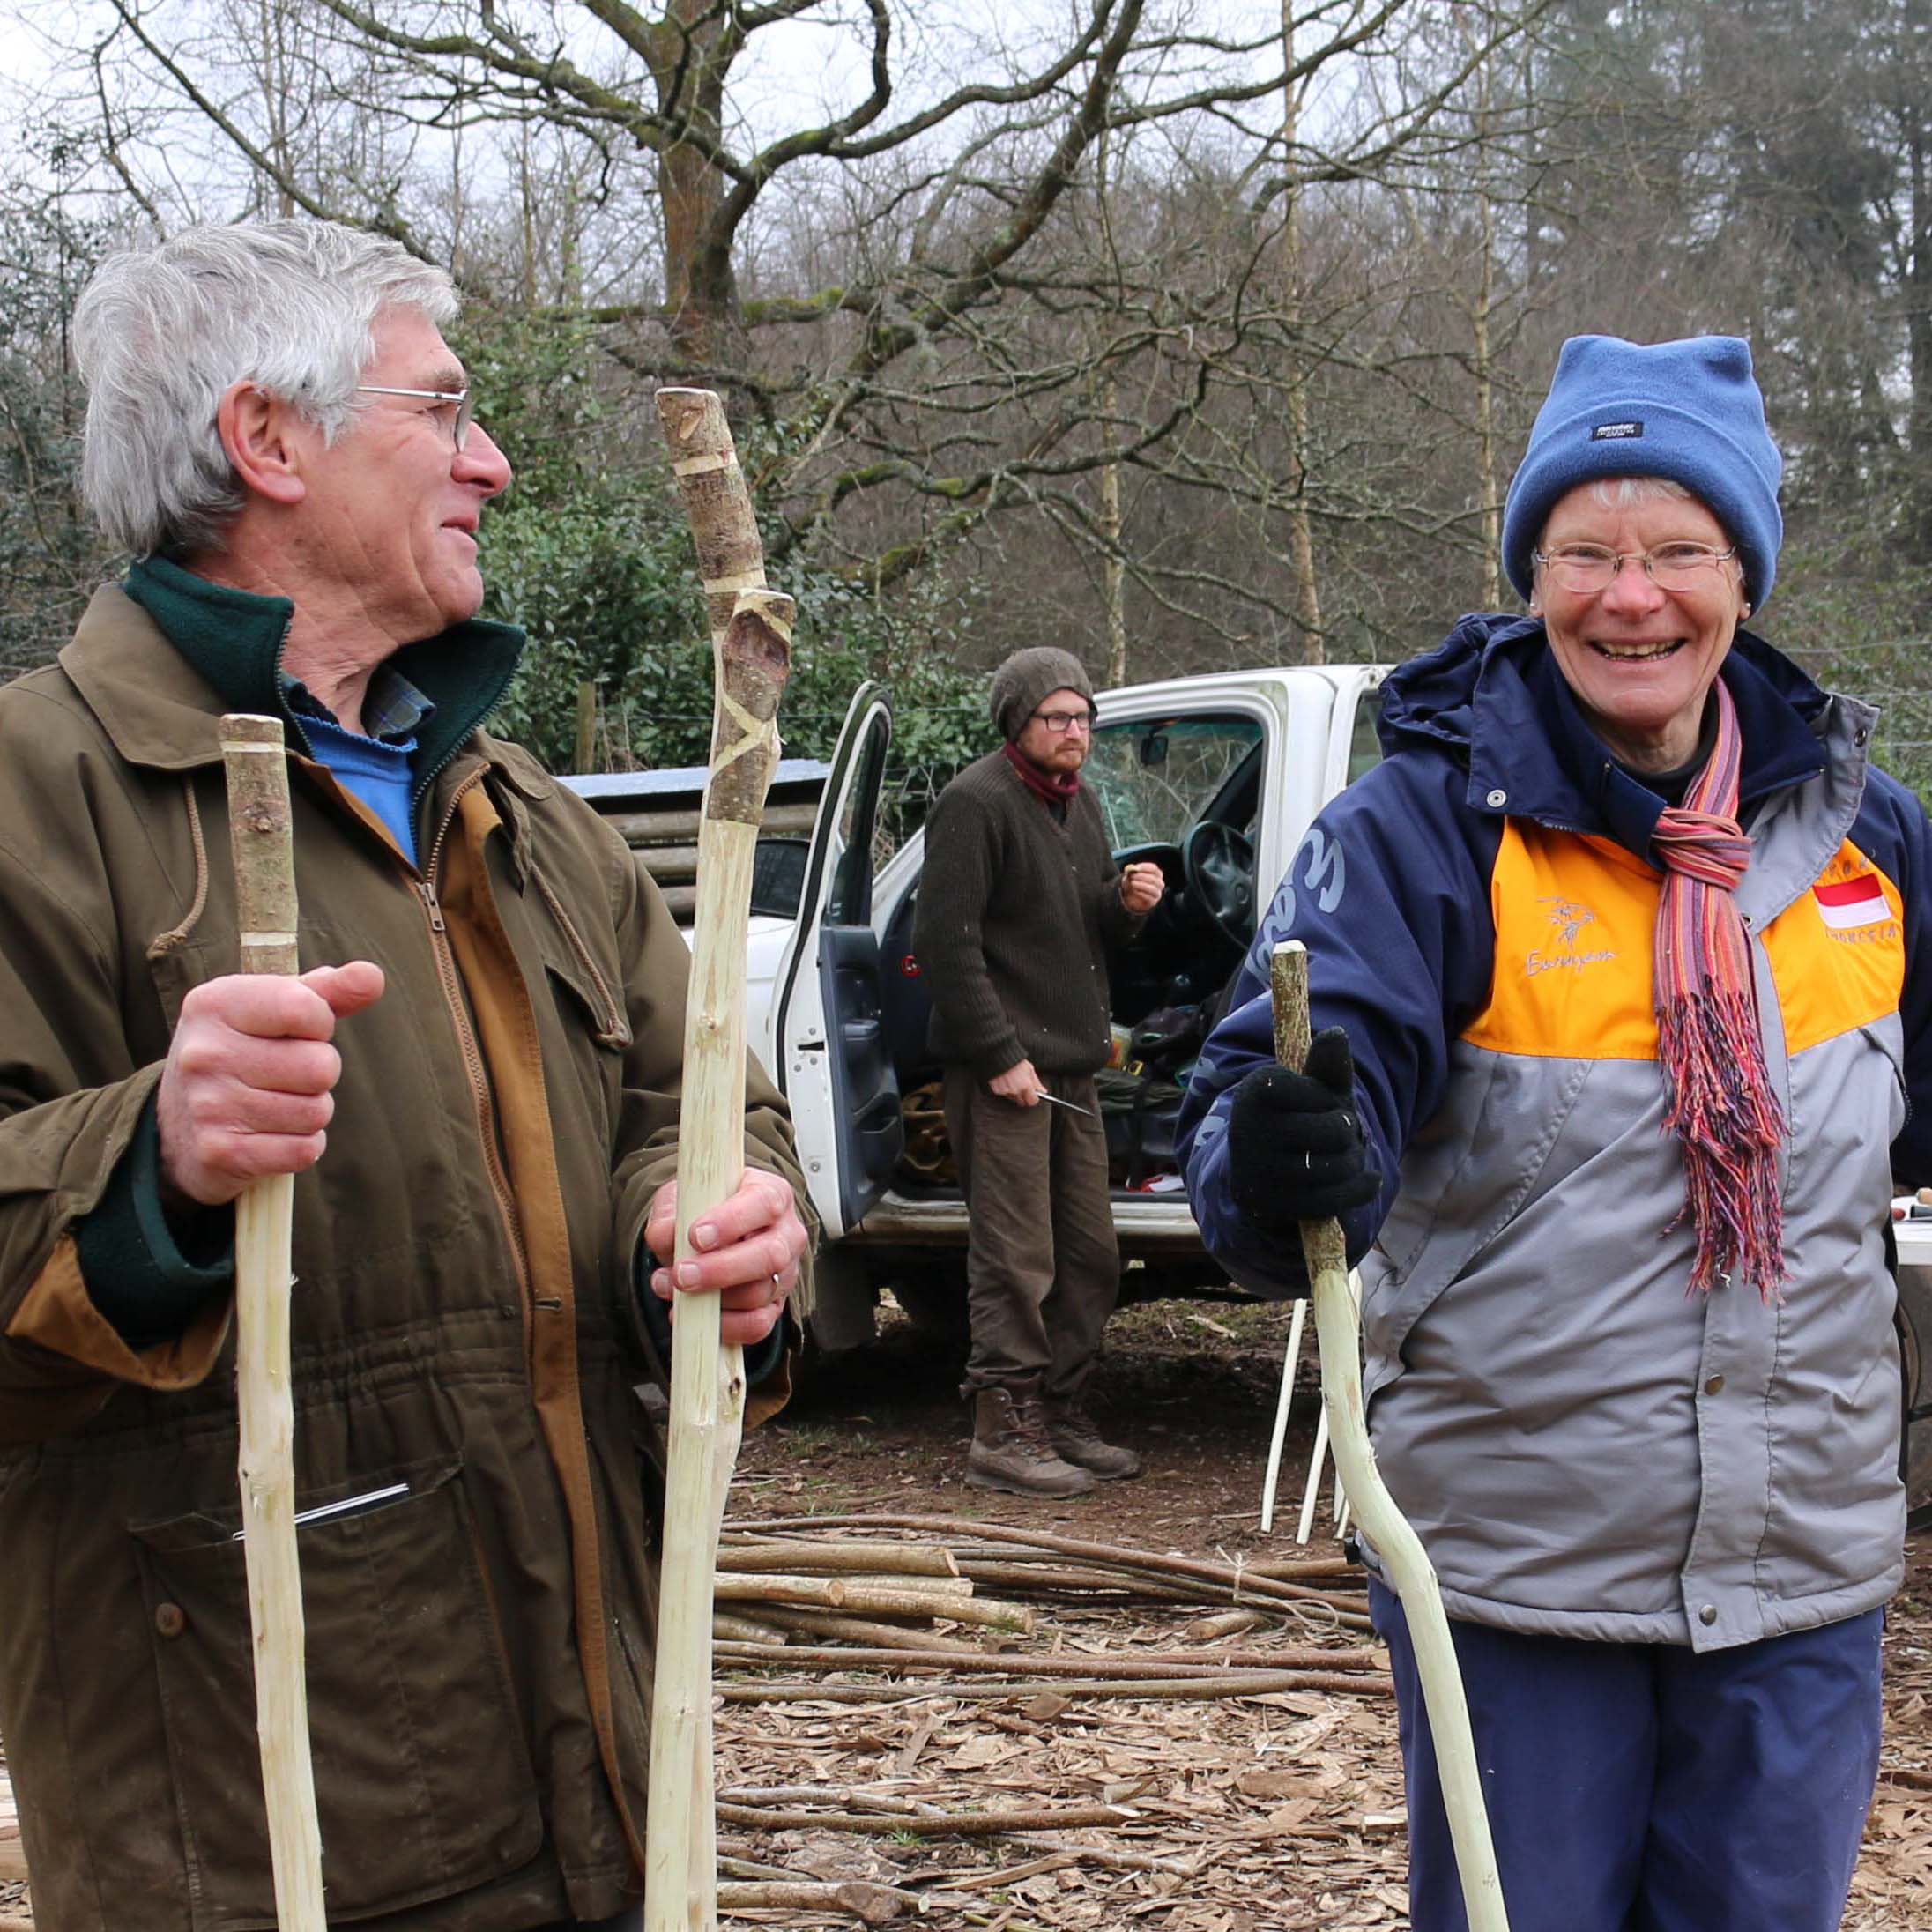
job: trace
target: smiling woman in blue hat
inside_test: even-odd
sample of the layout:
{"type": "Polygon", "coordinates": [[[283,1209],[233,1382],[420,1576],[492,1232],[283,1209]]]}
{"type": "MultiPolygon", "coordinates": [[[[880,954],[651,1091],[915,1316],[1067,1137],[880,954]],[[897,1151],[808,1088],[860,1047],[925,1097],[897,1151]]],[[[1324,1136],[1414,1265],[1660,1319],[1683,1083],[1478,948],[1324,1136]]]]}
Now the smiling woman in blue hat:
{"type": "MultiPolygon", "coordinates": [[[[1877,1767],[1880,1609],[1903,1575],[1899,1371],[1883,1236],[1893,1174],[1932,1161],[1932,837],[1917,799],[1867,761],[1873,712],[1823,690],[1744,625],[1771,594],[1781,534],[1779,459],[1745,342],[1714,337],[1646,346],[1594,335],[1568,342],[1507,498],[1503,557],[1529,614],[1474,616],[1386,681],[1380,729],[1386,758],[1325,812],[1277,894],[1250,962],[1289,936],[1307,944],[1317,1041],[1304,1074],[1274,1066],[1266,985],[1251,962],[1191,1084],[1183,1124],[1190,1196],[1207,1241],[1238,1282],[1267,1295],[1304,1295],[1297,1222],[1339,1214],[1363,1282],[1370,1423],[1384,1477],[1430,1550],[1453,1624],[1512,1922],[1571,1932],[1829,1932],[1839,1923],[1877,1767]]],[[[1371,1548],[1371,1599],[1395,1665],[1408,1786],[1413,1919],[1417,1932],[1455,1932],[1465,1924],[1408,1633],[1371,1548]]]]}

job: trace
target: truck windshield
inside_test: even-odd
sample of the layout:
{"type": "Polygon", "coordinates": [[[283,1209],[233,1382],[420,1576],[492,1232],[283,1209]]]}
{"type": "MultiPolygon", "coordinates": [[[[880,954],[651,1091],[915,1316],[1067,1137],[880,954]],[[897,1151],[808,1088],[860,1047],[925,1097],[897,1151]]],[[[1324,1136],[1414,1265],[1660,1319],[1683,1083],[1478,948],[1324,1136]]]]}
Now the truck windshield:
{"type": "Polygon", "coordinates": [[[1242,761],[1257,754],[1264,727],[1252,717],[1198,716],[1104,723],[1095,732],[1092,750],[1082,772],[1102,809],[1111,846],[1117,851],[1155,843],[1175,844],[1220,794],[1242,761]]]}

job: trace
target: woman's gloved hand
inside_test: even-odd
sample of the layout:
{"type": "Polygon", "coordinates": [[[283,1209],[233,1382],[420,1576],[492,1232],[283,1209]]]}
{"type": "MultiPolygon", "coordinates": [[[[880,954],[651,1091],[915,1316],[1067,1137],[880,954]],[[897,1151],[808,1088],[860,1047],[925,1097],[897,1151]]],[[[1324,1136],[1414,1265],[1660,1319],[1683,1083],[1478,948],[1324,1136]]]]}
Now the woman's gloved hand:
{"type": "Polygon", "coordinates": [[[1335,1216],[1371,1201],[1379,1189],[1382,1176],[1368,1161],[1366,1142],[1355,1099],[1352,1056],[1345,1030],[1332,1026],[1314,1037],[1302,1073],[1277,1065],[1258,1067],[1237,1082],[1230,1104],[1228,1131],[1229,1188],[1236,1207],[1252,1222],[1265,1228],[1287,1230],[1304,1221],[1335,1216]]]}

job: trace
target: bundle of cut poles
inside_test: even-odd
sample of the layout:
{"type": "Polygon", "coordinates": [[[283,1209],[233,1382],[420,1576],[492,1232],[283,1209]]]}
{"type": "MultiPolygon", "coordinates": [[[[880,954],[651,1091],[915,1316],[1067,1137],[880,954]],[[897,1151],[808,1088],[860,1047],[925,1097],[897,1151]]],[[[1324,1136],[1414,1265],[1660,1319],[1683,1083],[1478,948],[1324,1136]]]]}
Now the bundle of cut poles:
{"type": "Polygon", "coordinates": [[[964,1525],[941,1517],[881,1516],[782,1520],[736,1528],[718,1549],[713,1631],[726,1702],[782,1703],[805,1698],[851,1704],[903,1695],[903,1678],[941,1679],[946,1697],[980,1703],[1044,1692],[1065,1697],[1163,1699],[1220,1698],[1312,1689],[1376,1695],[1389,1690],[1383,1653],[1371,1647],[1359,1573],[1342,1562],[1304,1560],[1256,1567],[1201,1560],[1005,1526],[964,1525]],[[1052,1608],[1200,1612],[1185,1632],[1195,1646],[1246,1638],[1244,1648],[1061,1650],[1049,1623],[1052,1608]],[[1285,1624],[1298,1642],[1274,1640],[1285,1624]]]}

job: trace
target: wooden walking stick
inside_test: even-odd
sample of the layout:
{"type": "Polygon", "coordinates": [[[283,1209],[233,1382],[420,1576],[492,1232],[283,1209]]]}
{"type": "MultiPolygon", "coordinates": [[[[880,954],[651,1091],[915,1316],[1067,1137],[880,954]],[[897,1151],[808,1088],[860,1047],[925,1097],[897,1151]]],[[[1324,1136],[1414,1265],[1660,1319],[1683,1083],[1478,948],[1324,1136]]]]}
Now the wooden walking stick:
{"type": "MultiPolygon", "coordinates": [[[[745,967],[750,891],[759,823],[779,747],[774,716],[789,668],[793,602],[765,589],[762,554],[752,509],[719,398],[705,390],[660,389],[656,399],[703,577],[714,656],[715,714],[710,763],[700,828],[691,985],[686,1031],[679,1161],[675,1260],[688,1258],[690,1226],[735,1191],[744,1166],[745,967]]],[[[716,1821],[712,1772],[711,1629],[716,1552],[728,1484],[740,1439],[746,1396],[741,1349],[721,1345],[718,1297],[704,1294],[679,1297],[672,1357],[665,1527],[648,1794],[646,1932],[711,1932],[717,1924],[716,1821]]]]}
{"type": "Polygon", "coordinates": [[[1329,1447],[1330,1417],[1326,1401],[1318,1420],[1304,1492],[1296,1541],[1302,1546],[1309,1542],[1319,1496],[1321,1480],[1329,1447]]]}
{"type": "MultiPolygon", "coordinates": [[[[1470,1932],[1508,1932],[1506,1918],[1461,1679],[1436,1577],[1423,1545],[1382,1483],[1368,1432],[1361,1379],[1359,1313],[1349,1286],[1341,1228],[1331,1218],[1302,1222],[1301,1233],[1319,1341],[1324,1400],[1333,1454],[1360,1526],[1386,1564],[1406,1614],[1432,1735],[1470,1932]]],[[[1299,1071],[1306,1059],[1311,1034],[1306,954],[1300,940],[1275,945],[1271,967],[1275,1052],[1280,1063],[1299,1071]]]]}
{"type": "MultiPolygon", "coordinates": [[[[290,1358],[291,1243],[294,1175],[285,1173],[255,1181],[235,1201],[236,1354],[242,1530],[253,1641],[258,1735],[279,1932],[324,1932],[321,1857],[306,1705],[304,1621],[294,1519],[294,1421],[290,1358]]],[[[274,717],[230,713],[219,724],[236,881],[242,970],[294,976],[297,971],[297,909],[283,726],[274,717]]]]}
{"type": "Polygon", "coordinates": [[[1282,1456],[1304,1335],[1307,1303],[1299,1299],[1295,1302],[1264,1477],[1259,1526],[1263,1535],[1271,1533],[1282,1456]]]}

